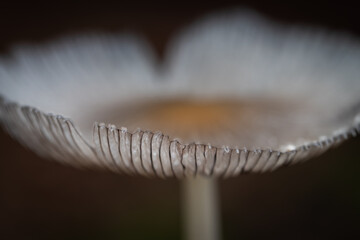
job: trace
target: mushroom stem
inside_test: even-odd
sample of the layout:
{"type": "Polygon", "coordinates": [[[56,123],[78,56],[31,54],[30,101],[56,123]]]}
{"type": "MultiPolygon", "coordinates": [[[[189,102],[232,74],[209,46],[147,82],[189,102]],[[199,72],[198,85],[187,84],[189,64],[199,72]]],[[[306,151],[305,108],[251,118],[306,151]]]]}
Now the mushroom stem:
{"type": "Polygon", "coordinates": [[[192,178],[187,178],[182,181],[183,201],[183,215],[185,238],[187,240],[220,240],[219,210],[218,201],[217,183],[215,178],[208,178],[200,176],[192,178]]]}

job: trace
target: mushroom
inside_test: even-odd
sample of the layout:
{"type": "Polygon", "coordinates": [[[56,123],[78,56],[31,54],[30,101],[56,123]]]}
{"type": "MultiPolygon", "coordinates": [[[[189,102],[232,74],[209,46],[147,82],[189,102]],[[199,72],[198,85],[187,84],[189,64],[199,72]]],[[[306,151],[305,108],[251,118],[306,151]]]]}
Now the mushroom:
{"type": "Polygon", "coordinates": [[[220,239],[216,186],[216,178],[234,177],[246,173],[261,173],[308,160],[360,133],[360,43],[351,36],[302,27],[290,27],[274,23],[248,11],[233,11],[210,15],[184,31],[170,45],[164,62],[159,64],[147,44],[137,37],[123,34],[114,35],[94,34],[67,37],[44,45],[28,45],[15,48],[10,56],[3,56],[0,60],[0,118],[3,126],[11,136],[43,157],[54,159],[64,164],[84,169],[93,168],[106,169],[117,173],[153,177],[181,179],[184,191],[184,210],[186,235],[188,239],[220,239]]]}

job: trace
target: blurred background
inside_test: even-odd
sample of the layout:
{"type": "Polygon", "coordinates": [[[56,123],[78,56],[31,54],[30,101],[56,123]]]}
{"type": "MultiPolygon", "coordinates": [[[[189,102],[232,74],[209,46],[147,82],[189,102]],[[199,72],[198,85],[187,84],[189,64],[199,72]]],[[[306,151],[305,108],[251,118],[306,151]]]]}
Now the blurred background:
{"type": "MultiPolygon", "coordinates": [[[[82,171],[40,158],[10,138],[4,131],[0,129],[0,239],[182,239],[180,183],[176,180],[163,180],[121,176],[106,172],[82,171]]],[[[236,178],[219,181],[223,239],[339,239],[360,237],[360,156],[358,152],[360,141],[359,136],[317,158],[303,164],[260,175],[246,175],[236,178]]],[[[360,20],[356,6],[346,2],[329,3],[325,1],[308,2],[295,0],[285,4],[278,1],[254,1],[221,3],[175,4],[168,6],[152,3],[147,5],[133,2],[112,4],[104,3],[75,3],[66,6],[56,2],[21,4],[1,4],[0,9],[0,54],[7,54],[13,45],[26,42],[42,43],[66,34],[93,31],[112,32],[125,31],[140,34],[150,42],[161,60],[167,43],[175,33],[205,14],[210,12],[237,7],[251,8],[274,20],[290,24],[302,24],[321,27],[360,36],[360,20]]]]}

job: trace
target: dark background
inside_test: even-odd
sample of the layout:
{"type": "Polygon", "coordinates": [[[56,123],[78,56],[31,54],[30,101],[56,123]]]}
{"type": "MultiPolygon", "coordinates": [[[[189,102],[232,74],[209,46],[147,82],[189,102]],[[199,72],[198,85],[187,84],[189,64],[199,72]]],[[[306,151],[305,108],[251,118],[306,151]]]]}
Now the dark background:
{"type": "MultiPolygon", "coordinates": [[[[122,176],[104,172],[81,171],[40,158],[11,139],[4,131],[0,129],[0,239],[181,239],[180,184],[175,180],[161,180],[122,176]]],[[[246,175],[236,178],[220,181],[223,233],[224,239],[339,239],[360,237],[360,159],[358,150],[360,146],[360,138],[358,137],[320,157],[303,164],[260,175],[246,175]]],[[[153,45],[159,56],[163,56],[164,47],[174,33],[208,12],[240,6],[254,9],[280,22],[320,26],[332,30],[351,33],[359,38],[360,29],[358,8],[350,2],[314,2],[292,1],[285,4],[275,1],[246,1],[238,3],[173,4],[172,7],[154,3],[148,4],[120,2],[116,4],[100,3],[73,3],[65,6],[57,2],[38,3],[32,2],[28,7],[25,3],[0,4],[0,53],[7,54],[12,45],[23,42],[32,42],[39,43],[50,40],[62,35],[76,32],[99,31],[114,32],[123,31],[140,33],[153,45]]]]}

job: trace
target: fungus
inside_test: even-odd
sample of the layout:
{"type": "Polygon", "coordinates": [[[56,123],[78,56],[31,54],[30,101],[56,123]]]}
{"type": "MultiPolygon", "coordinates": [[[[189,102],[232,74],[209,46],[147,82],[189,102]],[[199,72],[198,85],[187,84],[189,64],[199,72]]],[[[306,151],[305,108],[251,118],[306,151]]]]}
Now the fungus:
{"type": "Polygon", "coordinates": [[[180,34],[169,47],[164,62],[159,64],[147,44],[139,38],[123,34],[115,35],[102,35],[71,36],[42,46],[30,45],[15,48],[10,56],[0,58],[0,115],[1,123],[11,136],[40,155],[74,167],[106,169],[117,173],[153,177],[182,179],[184,188],[186,225],[188,239],[215,239],[219,238],[215,182],[217,178],[235,177],[244,173],[261,173],[307,160],[360,133],[360,43],[351,36],[324,32],[323,30],[300,27],[291,27],[273,23],[251,12],[237,11],[212,15],[200,21],[180,34]]]}

